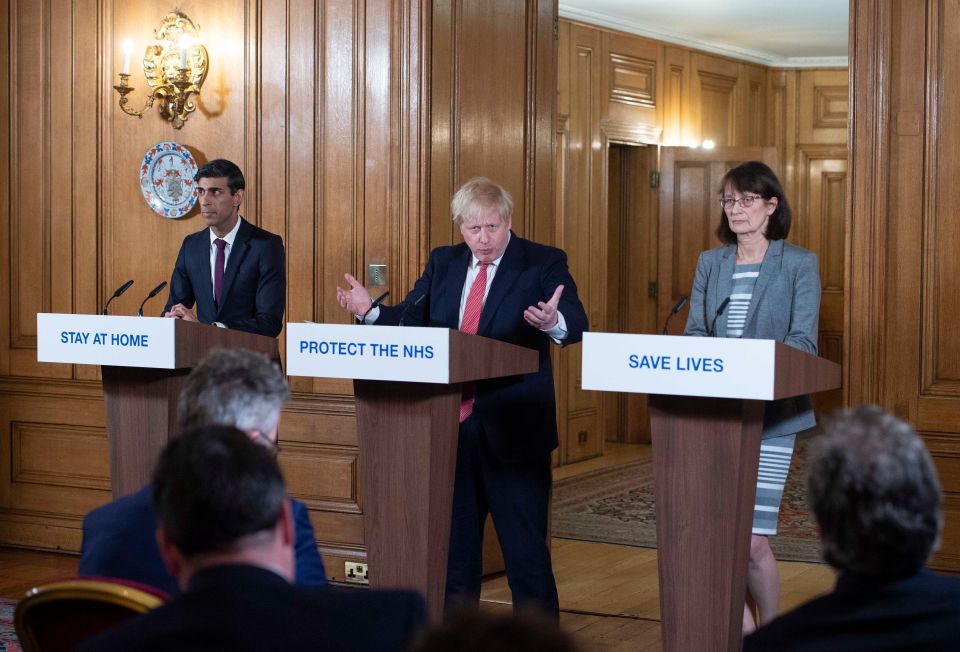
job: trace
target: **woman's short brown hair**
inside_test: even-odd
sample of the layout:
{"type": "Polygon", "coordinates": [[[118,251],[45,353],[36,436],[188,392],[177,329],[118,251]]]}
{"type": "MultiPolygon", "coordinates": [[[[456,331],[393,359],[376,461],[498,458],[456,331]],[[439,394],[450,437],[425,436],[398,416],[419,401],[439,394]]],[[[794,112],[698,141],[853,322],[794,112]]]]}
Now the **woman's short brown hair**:
{"type": "MultiPolygon", "coordinates": [[[[769,240],[780,240],[786,238],[790,230],[792,214],[780,181],[770,167],[759,161],[750,161],[741,164],[728,171],[721,181],[720,196],[723,197],[727,189],[731,188],[740,192],[749,192],[754,193],[768,200],[774,197],[778,198],[778,207],[769,217],[764,235],[769,240]]],[[[721,208],[720,222],[716,233],[721,242],[728,244],[736,244],[737,236],[730,228],[725,210],[721,208]]]]}

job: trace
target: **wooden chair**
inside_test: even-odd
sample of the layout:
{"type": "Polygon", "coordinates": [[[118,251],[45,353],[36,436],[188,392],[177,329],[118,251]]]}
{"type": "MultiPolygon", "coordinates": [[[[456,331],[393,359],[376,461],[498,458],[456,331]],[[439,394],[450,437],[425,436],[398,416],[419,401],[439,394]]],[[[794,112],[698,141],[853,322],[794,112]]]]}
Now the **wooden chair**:
{"type": "Polygon", "coordinates": [[[144,613],[162,604],[168,597],[164,592],[136,583],[110,578],[75,578],[47,584],[30,589],[15,609],[15,628],[24,652],[68,652],[81,642],[133,616],[144,613]]]}

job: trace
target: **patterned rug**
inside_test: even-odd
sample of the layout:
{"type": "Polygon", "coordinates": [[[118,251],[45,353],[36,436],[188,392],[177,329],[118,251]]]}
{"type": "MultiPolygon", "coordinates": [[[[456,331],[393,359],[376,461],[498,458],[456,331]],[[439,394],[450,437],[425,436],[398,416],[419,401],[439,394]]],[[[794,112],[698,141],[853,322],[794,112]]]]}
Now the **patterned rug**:
{"type": "MultiPolygon", "coordinates": [[[[565,479],[554,483],[552,533],[556,537],[652,548],[656,548],[656,526],[653,489],[653,462],[648,459],[565,479]]],[[[810,435],[798,437],[779,515],[778,534],[769,539],[777,560],[812,562],[822,562],[816,528],[805,504],[805,481],[807,452],[810,435]]]]}
{"type": "Polygon", "coordinates": [[[16,600],[0,598],[0,652],[22,652],[22,649],[17,639],[14,626],[14,612],[17,602],[16,600]]]}

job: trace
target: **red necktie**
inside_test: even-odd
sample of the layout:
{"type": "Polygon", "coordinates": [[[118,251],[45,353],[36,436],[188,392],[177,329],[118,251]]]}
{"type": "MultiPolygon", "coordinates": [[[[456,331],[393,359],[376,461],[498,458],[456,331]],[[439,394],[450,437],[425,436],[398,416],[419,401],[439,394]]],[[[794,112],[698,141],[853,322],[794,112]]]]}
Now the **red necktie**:
{"type": "Polygon", "coordinates": [[[214,273],[214,298],[218,308],[220,307],[220,303],[224,276],[225,260],[225,255],[226,241],[220,238],[217,238],[213,241],[217,248],[214,273]]]}
{"type": "MultiPolygon", "coordinates": [[[[480,263],[480,270],[470,290],[466,302],[464,312],[459,331],[473,335],[477,333],[487,282],[487,268],[490,263],[480,263]]],[[[470,383],[465,383],[463,389],[463,394],[459,414],[459,423],[464,422],[470,415],[473,409],[474,385],[470,383]]]]}

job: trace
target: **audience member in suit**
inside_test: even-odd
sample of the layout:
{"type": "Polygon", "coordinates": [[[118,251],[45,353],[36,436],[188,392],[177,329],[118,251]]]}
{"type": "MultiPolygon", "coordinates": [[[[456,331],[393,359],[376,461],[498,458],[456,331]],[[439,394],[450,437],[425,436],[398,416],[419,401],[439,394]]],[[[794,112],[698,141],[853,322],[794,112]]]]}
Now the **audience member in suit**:
{"type": "MultiPolygon", "coordinates": [[[[250,438],[275,452],[281,407],[289,396],[287,383],[279,368],[262,354],[242,349],[220,349],[211,351],[189,375],[181,392],[178,407],[180,428],[185,430],[208,425],[229,425],[245,431],[250,438]]],[[[176,580],[165,567],[155,540],[156,518],[150,500],[152,488],[149,484],[140,491],[93,510],[84,520],[79,574],[84,575],[115,577],[132,580],[153,586],[172,594],[179,592],[176,580]]],[[[292,499],[291,508],[295,527],[296,583],[306,585],[325,584],[325,576],[306,506],[292,499]]]]}
{"type": "Polygon", "coordinates": [[[285,257],[282,239],[249,223],[239,216],[239,208],[244,198],[245,180],[238,165],[224,159],[217,159],[202,166],[195,175],[202,218],[208,227],[185,238],[181,246],[171,278],[164,316],[198,322],[275,337],[281,332],[285,301],[285,257]]]}
{"type": "Polygon", "coordinates": [[[898,650],[946,651],[960,649],[960,579],[938,576],[926,568],[926,562],[938,545],[943,521],[941,513],[942,493],[936,471],[922,440],[909,425],[871,405],[845,412],[828,424],[825,436],[814,443],[808,474],[808,501],[821,533],[823,559],[840,572],[833,592],[805,604],[762,627],[744,640],[744,650],[810,651],[831,650],[883,652],[898,650]]]}
{"type": "Polygon", "coordinates": [[[161,607],[124,623],[80,645],[83,651],[118,651],[223,650],[260,652],[264,650],[367,650],[381,652],[406,650],[427,617],[423,599],[414,592],[302,587],[292,584],[294,573],[294,528],[292,511],[275,457],[267,448],[254,444],[246,434],[232,427],[208,426],[175,438],[161,455],[153,480],[153,504],[160,521],[156,536],[165,563],[178,580],[184,592],[161,607]]]}
{"type": "Polygon", "coordinates": [[[558,445],[554,391],[549,346],[551,341],[563,345],[579,342],[588,323],[563,251],[522,239],[511,231],[512,199],[505,189],[485,178],[474,178],[458,190],[451,203],[453,217],[465,243],[433,249],[422,274],[405,300],[393,307],[373,307],[369,292],[351,275],[344,276],[351,288],[337,290],[340,305],[369,323],[423,325],[457,329],[536,350],[539,355],[539,369],[524,375],[481,381],[466,387],[461,408],[446,589],[448,611],[478,605],[481,584],[483,526],[488,513],[492,515],[501,545],[515,608],[537,607],[557,619],[559,608],[547,538],[548,507],[551,488],[551,451],[558,445]]]}

